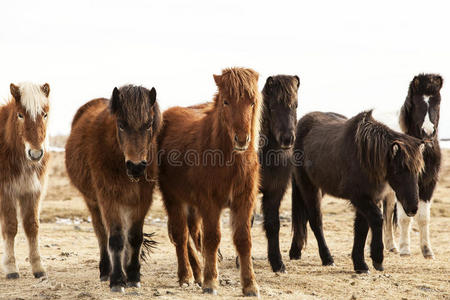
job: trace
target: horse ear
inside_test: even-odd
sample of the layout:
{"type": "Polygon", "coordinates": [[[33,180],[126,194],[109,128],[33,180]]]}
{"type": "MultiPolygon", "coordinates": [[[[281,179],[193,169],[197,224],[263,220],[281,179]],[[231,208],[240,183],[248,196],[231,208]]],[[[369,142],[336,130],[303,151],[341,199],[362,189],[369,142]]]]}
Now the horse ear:
{"type": "Polygon", "coordinates": [[[41,88],[42,91],[48,99],[49,96],[50,90],[50,87],[48,83],[46,83],[42,85],[41,88]]]}
{"type": "Polygon", "coordinates": [[[21,96],[20,89],[20,88],[12,83],[10,85],[10,90],[11,94],[16,101],[16,102],[20,103],[21,96]]]}
{"type": "Polygon", "coordinates": [[[222,79],[221,81],[222,77],[221,75],[217,75],[213,74],[213,77],[215,82],[218,87],[221,85],[222,79]]]}
{"type": "Polygon", "coordinates": [[[266,86],[270,87],[273,83],[274,81],[272,76],[269,76],[266,81],[266,86]]]}
{"type": "Polygon", "coordinates": [[[297,90],[299,88],[300,84],[300,80],[299,76],[295,75],[294,76],[294,77],[297,81],[297,90]]]}
{"type": "Polygon", "coordinates": [[[392,157],[395,157],[398,152],[400,148],[398,144],[399,143],[394,142],[392,145],[392,157]]]}
{"type": "Polygon", "coordinates": [[[419,89],[420,85],[420,80],[418,76],[415,76],[413,80],[413,87],[414,91],[417,91],[419,89]]]}
{"type": "Polygon", "coordinates": [[[120,106],[120,92],[118,88],[116,86],[113,91],[111,99],[110,108],[112,113],[116,113],[118,110],[120,106]]]}
{"type": "Polygon", "coordinates": [[[439,91],[442,87],[443,85],[443,80],[442,76],[438,75],[437,74],[435,78],[436,80],[436,81],[439,87],[439,91]]]}
{"type": "Polygon", "coordinates": [[[155,103],[156,99],[156,90],[153,86],[152,88],[149,92],[150,105],[152,106],[155,103]]]}

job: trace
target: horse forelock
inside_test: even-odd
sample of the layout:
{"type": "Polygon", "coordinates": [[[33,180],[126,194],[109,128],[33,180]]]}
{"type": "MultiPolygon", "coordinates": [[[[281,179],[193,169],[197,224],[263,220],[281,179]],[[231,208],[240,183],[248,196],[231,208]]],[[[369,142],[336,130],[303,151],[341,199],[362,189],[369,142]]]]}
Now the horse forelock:
{"type": "Polygon", "coordinates": [[[435,95],[439,93],[441,88],[443,84],[443,78],[438,74],[429,74],[421,73],[414,77],[409,86],[408,96],[410,97],[414,95],[435,95]]]}
{"type": "Polygon", "coordinates": [[[139,86],[130,85],[126,85],[119,89],[121,97],[119,113],[119,117],[125,119],[128,125],[136,129],[140,128],[144,125],[149,122],[151,114],[154,105],[157,105],[156,102],[151,106],[150,101],[149,90],[143,87],[139,86]]]}
{"type": "Polygon", "coordinates": [[[259,94],[258,87],[258,78],[259,76],[257,72],[251,69],[245,68],[227,68],[222,71],[221,78],[221,82],[219,88],[219,94],[224,93],[227,98],[235,100],[237,102],[243,98],[251,98],[249,99],[257,98],[259,94]]]}
{"type": "Polygon", "coordinates": [[[288,106],[292,105],[295,102],[298,90],[298,81],[294,76],[282,75],[271,76],[272,79],[269,85],[267,82],[262,91],[262,94],[264,97],[265,102],[274,100],[288,106]]]}
{"type": "Polygon", "coordinates": [[[45,107],[49,105],[49,100],[42,89],[41,85],[28,82],[23,82],[18,84],[20,92],[20,102],[23,107],[33,120],[35,120],[38,114],[42,113],[45,107]]]}

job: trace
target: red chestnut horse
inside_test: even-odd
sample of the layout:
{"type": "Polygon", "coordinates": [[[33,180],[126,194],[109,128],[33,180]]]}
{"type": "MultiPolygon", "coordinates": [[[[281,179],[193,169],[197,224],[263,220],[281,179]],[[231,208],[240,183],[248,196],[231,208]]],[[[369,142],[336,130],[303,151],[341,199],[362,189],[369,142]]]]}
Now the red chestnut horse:
{"type": "Polygon", "coordinates": [[[156,99],[156,91],[137,86],[127,85],[119,89],[115,88],[110,102],[106,99],[95,99],[82,106],[75,115],[72,125],[72,130],[66,146],[66,164],[68,173],[72,182],[82,194],[90,211],[95,232],[98,239],[100,251],[100,277],[102,281],[110,280],[111,291],[123,293],[125,284],[136,287],[140,287],[140,263],[139,259],[143,238],[144,219],[150,207],[157,174],[156,137],[161,124],[160,111],[156,99]]]}
{"type": "Polygon", "coordinates": [[[189,284],[193,274],[196,282],[202,286],[205,293],[217,294],[217,254],[221,236],[220,227],[220,217],[222,209],[229,207],[231,211],[231,222],[233,229],[233,240],[240,258],[242,287],[245,295],[257,296],[259,293],[253,270],[251,251],[250,223],[259,183],[259,168],[256,145],[258,140],[260,109],[260,96],[257,85],[259,75],[251,69],[232,68],[223,70],[222,75],[213,75],[218,91],[212,103],[185,108],[175,107],[168,110],[163,114],[163,127],[158,139],[160,150],[160,166],[159,181],[164,203],[168,214],[168,231],[172,242],[176,247],[178,262],[178,276],[180,285],[189,284]],[[199,261],[188,240],[190,230],[197,228],[200,224],[204,225],[200,233],[190,231],[193,236],[202,236],[201,241],[204,260],[204,281],[202,277],[199,261]]]}
{"type": "Polygon", "coordinates": [[[40,201],[44,196],[47,183],[47,165],[49,157],[47,150],[47,121],[49,109],[49,99],[50,88],[48,84],[40,85],[29,83],[23,83],[18,85],[11,84],[10,88],[13,99],[0,108],[0,220],[5,247],[3,261],[3,266],[8,279],[18,278],[19,275],[15,260],[14,249],[14,240],[18,230],[17,213],[18,206],[20,209],[24,230],[28,240],[29,248],[29,258],[34,276],[38,278],[45,275],[45,270],[42,266],[38,246],[39,213],[40,201]]]}

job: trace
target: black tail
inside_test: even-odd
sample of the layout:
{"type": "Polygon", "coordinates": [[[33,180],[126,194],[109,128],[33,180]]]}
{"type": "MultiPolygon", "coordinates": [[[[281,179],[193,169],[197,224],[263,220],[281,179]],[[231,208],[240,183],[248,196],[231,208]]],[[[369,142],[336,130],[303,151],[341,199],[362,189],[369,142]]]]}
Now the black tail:
{"type": "Polygon", "coordinates": [[[397,202],[395,202],[394,210],[393,215],[393,222],[394,228],[397,228],[398,227],[398,223],[397,208],[397,202]]]}
{"type": "Polygon", "coordinates": [[[292,176],[292,223],[293,237],[290,252],[290,259],[300,259],[301,253],[302,248],[306,245],[307,239],[307,225],[309,218],[306,205],[299,189],[296,183],[294,176],[292,176]]]}
{"type": "Polygon", "coordinates": [[[149,233],[151,234],[145,233],[143,233],[143,237],[142,250],[140,255],[141,259],[143,262],[147,262],[148,258],[150,257],[150,253],[153,252],[153,249],[157,248],[157,244],[158,244],[153,238],[155,235],[155,233],[149,233]]]}

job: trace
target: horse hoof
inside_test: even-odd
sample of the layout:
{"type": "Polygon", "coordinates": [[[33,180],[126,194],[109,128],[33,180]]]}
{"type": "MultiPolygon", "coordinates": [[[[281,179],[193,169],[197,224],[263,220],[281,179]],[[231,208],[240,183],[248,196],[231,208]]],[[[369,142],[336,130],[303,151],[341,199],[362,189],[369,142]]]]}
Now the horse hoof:
{"type": "Polygon", "coordinates": [[[409,253],[400,253],[400,256],[403,257],[408,257],[412,255],[409,253]]]}
{"type": "Polygon", "coordinates": [[[428,259],[434,259],[435,258],[433,254],[428,254],[423,256],[425,257],[423,258],[428,259]]]}
{"type": "Polygon", "coordinates": [[[104,276],[100,276],[100,281],[103,282],[108,281],[109,280],[109,276],[107,275],[102,275],[104,276]]]}
{"type": "Polygon", "coordinates": [[[40,278],[45,276],[45,272],[35,272],[34,274],[33,272],[34,278],[40,278]]]}
{"type": "Polygon", "coordinates": [[[289,252],[290,261],[291,260],[299,260],[301,257],[301,253],[302,252],[298,251],[291,249],[289,252]]]}
{"type": "Polygon", "coordinates": [[[217,295],[217,290],[212,288],[203,288],[203,293],[207,294],[216,295],[217,295]]]}
{"type": "Polygon", "coordinates": [[[394,247],[394,248],[389,249],[389,252],[394,253],[396,253],[394,254],[398,253],[398,249],[394,247]]]}
{"type": "Polygon", "coordinates": [[[384,271],[384,267],[383,267],[382,263],[375,263],[374,261],[373,265],[376,270],[380,271],[384,271]]]}
{"type": "Polygon", "coordinates": [[[127,288],[128,287],[140,288],[141,286],[140,282],[128,282],[127,284],[127,288]]]}
{"type": "Polygon", "coordinates": [[[369,274],[370,273],[369,270],[363,269],[361,270],[356,270],[354,271],[358,274],[369,274]]]}
{"type": "Polygon", "coordinates": [[[117,286],[113,286],[110,288],[111,292],[116,293],[123,293],[125,292],[125,288],[122,286],[121,286],[115,285],[117,286]]]}
{"type": "Polygon", "coordinates": [[[328,260],[323,262],[323,266],[335,266],[334,260],[328,260]]]}
{"type": "Polygon", "coordinates": [[[284,264],[282,262],[281,265],[279,267],[275,267],[273,268],[273,272],[278,273],[286,273],[286,268],[284,264]]]}
{"type": "Polygon", "coordinates": [[[6,279],[18,279],[19,277],[19,273],[15,272],[14,273],[10,273],[6,275],[6,279]]]}
{"type": "Polygon", "coordinates": [[[181,283],[180,282],[180,286],[181,288],[185,288],[189,287],[189,283],[185,282],[181,283]]]}

